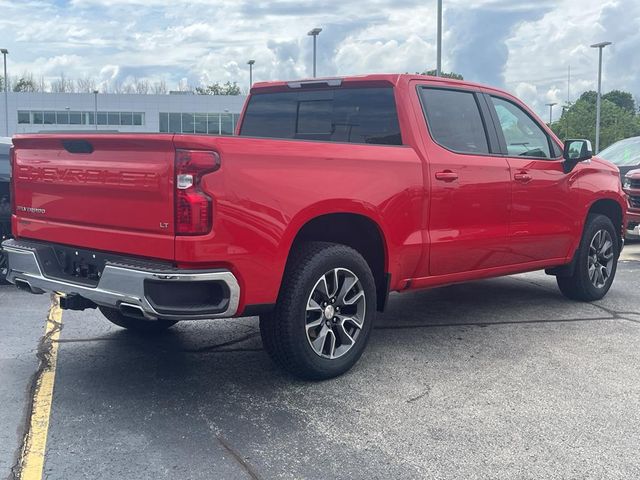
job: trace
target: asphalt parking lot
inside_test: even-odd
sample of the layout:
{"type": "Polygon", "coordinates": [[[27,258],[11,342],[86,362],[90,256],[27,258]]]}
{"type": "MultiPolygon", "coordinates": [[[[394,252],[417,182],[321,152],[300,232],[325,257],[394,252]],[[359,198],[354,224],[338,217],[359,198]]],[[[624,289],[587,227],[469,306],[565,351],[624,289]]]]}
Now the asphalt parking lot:
{"type": "MultiPolygon", "coordinates": [[[[379,317],[368,348],[359,364],[344,377],[321,383],[298,382],[276,369],[262,349],[256,318],[182,323],[161,336],[143,337],[112,326],[96,312],[64,312],[58,348],[42,479],[118,479],[127,478],[252,479],[525,478],[640,478],[640,243],[627,246],[612,290],[604,300],[591,304],[573,303],[560,295],[553,278],[539,272],[393,296],[388,311],[379,317]]],[[[0,286],[0,478],[11,478],[19,472],[22,444],[28,429],[33,383],[37,380],[46,343],[43,337],[50,298],[23,293],[10,286],[0,286]]]]}

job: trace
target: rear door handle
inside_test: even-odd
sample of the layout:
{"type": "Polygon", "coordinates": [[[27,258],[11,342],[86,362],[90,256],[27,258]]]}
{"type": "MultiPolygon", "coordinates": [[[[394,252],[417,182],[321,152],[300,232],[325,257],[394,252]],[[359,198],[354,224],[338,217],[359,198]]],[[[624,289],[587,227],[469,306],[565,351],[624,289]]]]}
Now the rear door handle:
{"type": "Polygon", "coordinates": [[[532,180],[532,176],[525,172],[515,173],[514,178],[515,180],[522,183],[527,183],[532,180]]]}
{"type": "Polygon", "coordinates": [[[454,181],[458,179],[458,174],[449,170],[444,170],[446,171],[436,172],[434,177],[438,180],[446,182],[450,182],[454,181]]]}

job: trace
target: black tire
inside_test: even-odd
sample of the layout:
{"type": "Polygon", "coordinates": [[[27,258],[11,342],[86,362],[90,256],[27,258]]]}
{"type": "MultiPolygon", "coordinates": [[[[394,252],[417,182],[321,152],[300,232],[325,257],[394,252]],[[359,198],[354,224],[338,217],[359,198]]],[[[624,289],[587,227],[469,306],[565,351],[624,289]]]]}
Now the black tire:
{"type": "MultiPolygon", "coordinates": [[[[374,279],[369,266],[362,256],[355,250],[347,246],[323,242],[308,242],[299,246],[292,252],[285,271],[277,303],[274,311],[260,317],[260,330],[265,349],[276,364],[299,378],[311,380],[320,380],[335,377],[348,371],[358,360],[366,347],[372,328],[376,310],[376,291],[374,279]],[[325,358],[322,354],[315,351],[308,336],[309,312],[307,308],[310,297],[316,292],[322,278],[335,271],[342,272],[346,275],[351,274],[350,281],[356,279],[355,290],[347,290],[342,297],[345,301],[349,292],[357,292],[357,306],[361,304],[364,297],[363,313],[354,313],[354,317],[361,318],[361,328],[350,327],[353,342],[345,346],[341,339],[344,328],[338,332],[338,326],[325,319],[326,309],[319,313],[320,329],[324,330],[324,321],[327,325],[327,330],[334,328],[333,345],[329,346],[337,352],[341,347],[347,351],[336,358],[325,358]]],[[[336,273],[335,292],[335,300],[339,298],[347,282],[346,277],[342,279],[342,288],[338,289],[340,281],[336,273]]],[[[351,306],[344,304],[343,313],[351,306]]],[[[341,314],[338,306],[336,315],[341,314]]]]}
{"type": "Polygon", "coordinates": [[[587,219],[582,238],[576,255],[573,276],[557,276],[558,287],[563,294],[570,299],[588,302],[598,300],[604,297],[612,285],[615,276],[620,249],[619,234],[609,218],[600,214],[590,214],[587,219]],[[591,244],[597,233],[606,230],[612,240],[612,262],[611,271],[602,286],[596,286],[590,277],[589,270],[589,260],[591,244]]]}
{"type": "Polygon", "coordinates": [[[135,332],[152,333],[157,333],[165,331],[176,323],[178,321],[158,320],[143,320],[127,316],[121,313],[119,310],[112,308],[100,306],[99,310],[109,321],[118,326],[135,332]]]}

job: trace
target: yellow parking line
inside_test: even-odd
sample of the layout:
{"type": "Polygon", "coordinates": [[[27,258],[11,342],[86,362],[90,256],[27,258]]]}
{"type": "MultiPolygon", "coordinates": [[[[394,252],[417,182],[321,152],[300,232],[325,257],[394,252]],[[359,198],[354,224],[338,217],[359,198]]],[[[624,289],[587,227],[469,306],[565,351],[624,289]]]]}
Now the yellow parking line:
{"type": "Polygon", "coordinates": [[[39,376],[36,380],[29,429],[26,435],[20,462],[20,480],[41,480],[43,471],[45,453],[49,424],[56,369],[59,337],[62,326],[62,311],[59,304],[59,297],[54,294],[47,318],[45,333],[39,354],[43,366],[39,376]]]}

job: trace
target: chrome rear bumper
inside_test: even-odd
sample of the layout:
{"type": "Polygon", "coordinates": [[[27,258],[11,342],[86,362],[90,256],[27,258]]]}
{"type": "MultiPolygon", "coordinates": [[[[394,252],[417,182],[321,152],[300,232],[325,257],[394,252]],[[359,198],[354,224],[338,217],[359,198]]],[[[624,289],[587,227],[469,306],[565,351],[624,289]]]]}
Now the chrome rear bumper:
{"type": "Polygon", "coordinates": [[[166,270],[140,269],[125,265],[106,263],[96,287],[50,277],[45,275],[38,258],[36,247],[30,247],[28,242],[17,242],[13,240],[8,240],[1,244],[8,260],[7,280],[24,290],[29,290],[33,293],[55,292],[70,296],[77,295],[98,305],[118,309],[129,315],[136,314],[150,320],[160,319],[173,320],[190,320],[227,317],[233,317],[237,312],[240,293],[240,288],[236,278],[229,270],[219,270],[189,271],[176,269],[166,270]],[[150,297],[148,285],[145,289],[145,282],[153,282],[157,289],[158,285],[171,289],[177,282],[194,282],[222,283],[224,295],[223,310],[209,313],[195,313],[187,308],[184,312],[165,308],[158,308],[150,297]]]}

